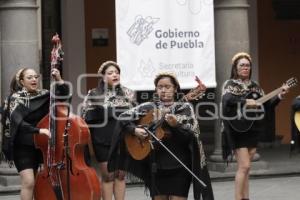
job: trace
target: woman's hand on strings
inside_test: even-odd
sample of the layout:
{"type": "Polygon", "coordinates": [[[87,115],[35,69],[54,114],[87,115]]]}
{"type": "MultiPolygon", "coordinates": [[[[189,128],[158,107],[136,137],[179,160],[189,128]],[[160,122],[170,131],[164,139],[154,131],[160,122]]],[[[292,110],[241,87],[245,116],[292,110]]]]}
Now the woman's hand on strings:
{"type": "Polygon", "coordinates": [[[166,114],[165,117],[165,119],[170,126],[172,127],[176,127],[178,123],[177,120],[176,116],[173,114],[166,114]]]}
{"type": "Polygon", "coordinates": [[[145,130],[145,129],[137,127],[136,129],[135,127],[135,130],[134,135],[143,140],[145,140],[146,139],[148,135],[146,131],[145,130]]]}
{"type": "Polygon", "coordinates": [[[255,108],[259,106],[255,100],[253,99],[246,99],[246,106],[249,108],[255,108]]]}
{"type": "Polygon", "coordinates": [[[39,130],[39,134],[43,134],[49,136],[47,137],[51,138],[51,134],[49,130],[44,128],[42,128],[39,130]]]}

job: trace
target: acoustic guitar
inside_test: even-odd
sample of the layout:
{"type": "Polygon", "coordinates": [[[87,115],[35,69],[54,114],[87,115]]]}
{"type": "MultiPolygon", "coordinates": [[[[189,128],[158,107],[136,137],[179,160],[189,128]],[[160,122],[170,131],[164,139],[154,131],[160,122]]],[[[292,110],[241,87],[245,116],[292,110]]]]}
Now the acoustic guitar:
{"type": "MultiPolygon", "coordinates": [[[[226,120],[234,131],[241,133],[244,133],[250,130],[256,120],[261,120],[264,116],[264,111],[263,107],[260,106],[256,108],[248,108],[244,106],[242,108],[238,108],[237,110],[237,114],[234,118],[236,119],[230,120],[226,120]]],[[[277,95],[282,91],[282,87],[280,87],[265,95],[260,97],[259,93],[253,92],[248,93],[245,95],[245,99],[254,99],[256,100],[256,104],[261,105],[263,104],[277,95]]],[[[285,82],[285,85],[289,88],[296,86],[298,82],[296,78],[292,77],[285,82]]]]}
{"type": "Polygon", "coordinates": [[[295,124],[299,132],[300,132],[300,111],[297,111],[295,114],[294,118],[295,124]]]}
{"type": "MultiPolygon", "coordinates": [[[[141,160],[145,158],[150,153],[151,149],[151,139],[147,138],[143,140],[140,139],[136,136],[132,134],[127,133],[126,135],[125,133],[125,143],[128,151],[132,158],[136,160],[141,160]]],[[[160,125],[163,122],[164,118],[165,112],[160,110],[150,110],[147,114],[137,121],[137,125],[145,127],[150,128],[154,126],[158,128],[156,128],[156,136],[160,139],[164,138],[163,137],[164,131],[160,125]],[[154,120],[154,115],[159,116],[160,116],[160,120],[154,120]]],[[[193,100],[202,98],[205,94],[206,87],[205,86],[196,75],[195,81],[198,83],[197,87],[196,87],[189,91],[186,95],[182,97],[179,101],[191,101],[193,100]]]]}

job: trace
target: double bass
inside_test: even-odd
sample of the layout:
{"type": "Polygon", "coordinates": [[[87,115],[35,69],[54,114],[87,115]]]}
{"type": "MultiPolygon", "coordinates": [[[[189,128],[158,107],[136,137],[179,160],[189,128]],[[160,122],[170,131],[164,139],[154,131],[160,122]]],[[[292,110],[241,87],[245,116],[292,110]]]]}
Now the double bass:
{"type": "MultiPolygon", "coordinates": [[[[96,200],[100,199],[100,184],[95,170],[87,166],[84,160],[84,148],[90,139],[90,135],[88,127],[83,119],[71,113],[67,102],[57,103],[55,97],[54,84],[51,84],[50,91],[50,109],[49,114],[44,117],[38,124],[38,128],[46,128],[50,130],[51,136],[50,138],[44,135],[35,135],[34,140],[36,147],[42,151],[43,157],[43,167],[37,174],[35,183],[34,194],[34,199],[39,200],[84,200],[96,200]]],[[[51,69],[54,67],[58,68],[61,63],[63,52],[61,48],[61,44],[58,34],[52,37],[53,47],[51,54],[51,69]]]]}

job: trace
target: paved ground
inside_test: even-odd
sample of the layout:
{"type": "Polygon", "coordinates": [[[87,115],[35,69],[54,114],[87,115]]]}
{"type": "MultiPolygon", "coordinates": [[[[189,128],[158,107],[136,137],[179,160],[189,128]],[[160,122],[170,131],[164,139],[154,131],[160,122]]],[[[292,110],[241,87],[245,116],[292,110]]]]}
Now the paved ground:
{"type": "MultiPolygon", "coordinates": [[[[250,199],[259,200],[299,200],[300,198],[299,185],[300,187],[300,176],[295,176],[291,177],[283,177],[273,178],[255,179],[250,181],[250,199]]],[[[213,182],[213,187],[216,200],[234,200],[234,181],[221,181],[219,182],[213,182]]],[[[143,187],[138,187],[134,186],[136,187],[131,187],[127,189],[126,199],[131,200],[150,200],[150,198],[145,196],[143,187]]],[[[188,199],[193,199],[193,194],[191,190],[188,199]]]]}
{"type": "MultiPolygon", "coordinates": [[[[287,146],[282,146],[278,147],[261,149],[260,152],[262,160],[267,161],[268,165],[266,169],[251,170],[250,193],[251,200],[300,200],[300,194],[299,190],[300,186],[300,153],[297,153],[290,156],[289,147],[287,146]]],[[[209,171],[213,180],[213,187],[215,196],[215,200],[233,200],[234,190],[234,184],[233,179],[234,175],[234,171],[225,173],[213,171],[209,171]]],[[[126,200],[150,200],[149,196],[145,195],[145,192],[143,186],[135,185],[128,185],[126,192],[126,200]]],[[[0,193],[0,200],[15,200],[20,199],[19,195],[5,195],[0,193]]],[[[193,194],[190,190],[189,200],[193,200],[193,194]]]]}
{"type": "MultiPolygon", "coordinates": [[[[300,176],[283,176],[285,177],[270,178],[266,178],[252,179],[250,182],[250,194],[251,200],[300,200],[300,194],[299,190],[300,184],[300,176]]],[[[213,181],[213,187],[216,200],[233,200],[234,190],[234,181],[213,181]]],[[[134,185],[129,185],[126,191],[126,200],[150,200],[150,198],[145,195],[144,189],[142,186],[134,185]]],[[[18,200],[20,196],[16,195],[9,195],[5,196],[0,196],[0,200],[18,200]]],[[[191,190],[188,199],[193,200],[193,194],[191,190]]]]}

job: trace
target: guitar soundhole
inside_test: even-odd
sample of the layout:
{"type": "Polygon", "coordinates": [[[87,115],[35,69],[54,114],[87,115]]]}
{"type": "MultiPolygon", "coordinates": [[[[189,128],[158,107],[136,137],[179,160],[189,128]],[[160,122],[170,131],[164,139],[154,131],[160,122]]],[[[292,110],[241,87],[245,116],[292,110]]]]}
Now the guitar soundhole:
{"type": "Polygon", "coordinates": [[[250,92],[247,96],[246,94],[246,98],[255,99],[256,101],[259,97],[260,98],[261,95],[259,93],[255,92],[250,92]]]}
{"type": "Polygon", "coordinates": [[[252,96],[253,99],[258,99],[259,95],[257,93],[253,93],[252,96]]]}

